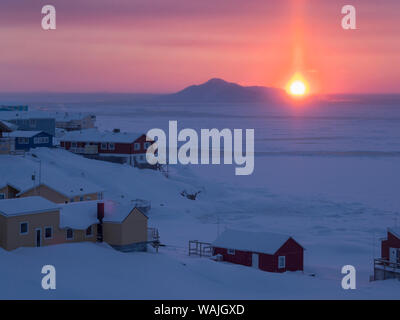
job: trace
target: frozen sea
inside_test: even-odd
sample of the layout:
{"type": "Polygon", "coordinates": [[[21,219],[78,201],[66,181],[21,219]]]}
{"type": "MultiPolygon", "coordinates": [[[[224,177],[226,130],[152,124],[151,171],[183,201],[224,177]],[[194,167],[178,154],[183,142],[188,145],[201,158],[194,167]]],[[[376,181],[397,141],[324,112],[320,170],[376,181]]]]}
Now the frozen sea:
{"type": "Polygon", "coordinates": [[[288,195],[314,197],[331,201],[337,200],[363,203],[381,210],[393,211],[393,220],[395,224],[395,213],[400,211],[400,169],[400,96],[393,95],[347,96],[331,96],[319,102],[287,106],[281,105],[246,104],[197,104],[129,103],[129,95],[92,95],[81,98],[72,96],[64,97],[65,103],[55,96],[33,104],[37,108],[55,110],[93,112],[97,114],[97,121],[99,129],[110,130],[118,127],[122,131],[145,132],[153,128],[160,128],[168,132],[168,124],[170,120],[178,120],[178,129],[191,128],[196,130],[216,128],[243,129],[255,129],[255,171],[250,177],[239,177],[234,175],[234,167],[229,165],[191,166],[194,171],[205,177],[245,188],[264,188],[272,193],[288,195]]]}

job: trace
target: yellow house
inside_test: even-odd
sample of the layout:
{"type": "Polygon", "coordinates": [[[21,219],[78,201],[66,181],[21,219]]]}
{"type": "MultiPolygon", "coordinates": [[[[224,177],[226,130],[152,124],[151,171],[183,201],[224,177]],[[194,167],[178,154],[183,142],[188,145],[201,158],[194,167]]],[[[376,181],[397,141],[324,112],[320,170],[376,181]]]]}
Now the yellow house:
{"type": "Polygon", "coordinates": [[[6,185],[0,186],[0,200],[7,199],[16,198],[17,194],[21,191],[19,189],[7,183],[6,185]]]}
{"type": "Polygon", "coordinates": [[[114,248],[120,251],[145,251],[148,240],[148,217],[136,207],[132,208],[130,205],[122,206],[120,205],[115,207],[112,205],[106,203],[105,210],[105,216],[103,224],[104,241],[111,245],[114,248]]]}
{"type": "Polygon", "coordinates": [[[0,199],[6,199],[22,197],[41,196],[53,202],[61,204],[72,202],[96,200],[101,200],[103,197],[104,188],[91,181],[90,177],[85,176],[87,173],[78,167],[69,171],[58,165],[55,161],[47,166],[45,160],[39,158],[33,154],[28,154],[23,157],[18,157],[7,155],[1,155],[0,176],[0,199]]]}
{"type": "Polygon", "coordinates": [[[61,204],[73,202],[96,200],[101,200],[103,197],[103,192],[102,188],[88,181],[78,178],[53,176],[52,179],[47,179],[43,182],[35,184],[35,182],[32,178],[32,176],[22,176],[24,177],[12,178],[2,186],[0,186],[0,199],[24,198],[25,197],[40,196],[52,202],[61,204]]]}
{"type": "Polygon", "coordinates": [[[126,251],[146,251],[148,241],[147,236],[147,217],[138,209],[112,202],[106,203],[98,201],[90,201],[62,204],[56,204],[41,197],[26,197],[0,201],[0,247],[10,251],[20,247],[37,247],[64,243],[90,241],[95,242],[100,238],[117,250],[126,251]],[[104,208],[104,217],[101,222],[98,218],[100,207],[104,208]]]}
{"type": "Polygon", "coordinates": [[[36,196],[40,196],[45,198],[53,202],[62,204],[63,203],[76,202],[80,201],[101,200],[103,196],[103,193],[101,188],[87,182],[83,184],[75,184],[69,187],[67,186],[72,184],[66,181],[64,185],[60,186],[51,186],[43,183],[38,186],[31,187],[25,190],[20,191],[16,196],[20,198],[27,197],[36,196]]]}

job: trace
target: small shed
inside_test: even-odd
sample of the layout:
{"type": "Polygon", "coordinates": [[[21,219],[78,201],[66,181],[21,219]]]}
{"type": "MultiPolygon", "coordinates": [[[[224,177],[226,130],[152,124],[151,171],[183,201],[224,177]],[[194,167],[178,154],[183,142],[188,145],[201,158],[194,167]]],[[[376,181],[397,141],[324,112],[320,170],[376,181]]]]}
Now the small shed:
{"type": "Polygon", "coordinates": [[[400,279],[400,227],[387,228],[387,234],[386,238],[382,239],[381,244],[381,257],[374,260],[374,280],[382,280],[394,278],[400,279]]]}
{"type": "Polygon", "coordinates": [[[50,148],[53,147],[53,139],[52,135],[42,131],[14,131],[9,133],[9,137],[15,138],[15,150],[23,150],[28,151],[32,148],[42,147],[46,147],[50,148]]]}
{"type": "Polygon", "coordinates": [[[303,270],[304,256],[304,248],[290,236],[267,232],[251,232],[227,229],[212,243],[214,255],[221,255],[224,261],[256,268],[264,271],[273,272],[277,272],[296,271],[303,270]]]}

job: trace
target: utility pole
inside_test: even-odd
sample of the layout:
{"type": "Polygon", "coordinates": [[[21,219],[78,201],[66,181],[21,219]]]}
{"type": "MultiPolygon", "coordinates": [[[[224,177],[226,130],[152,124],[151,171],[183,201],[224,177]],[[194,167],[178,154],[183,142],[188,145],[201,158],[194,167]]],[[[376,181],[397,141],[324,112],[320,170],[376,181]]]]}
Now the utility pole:
{"type": "Polygon", "coordinates": [[[219,237],[220,233],[220,219],[218,213],[217,215],[217,237],[219,237]]]}
{"type": "Polygon", "coordinates": [[[35,193],[38,195],[40,195],[40,188],[42,176],[42,163],[41,159],[40,159],[34,154],[32,154],[32,159],[35,161],[39,162],[39,180],[37,185],[36,187],[36,171],[34,171],[34,174],[31,179],[35,181],[35,193]],[[39,187],[38,189],[36,188],[39,187]]]}

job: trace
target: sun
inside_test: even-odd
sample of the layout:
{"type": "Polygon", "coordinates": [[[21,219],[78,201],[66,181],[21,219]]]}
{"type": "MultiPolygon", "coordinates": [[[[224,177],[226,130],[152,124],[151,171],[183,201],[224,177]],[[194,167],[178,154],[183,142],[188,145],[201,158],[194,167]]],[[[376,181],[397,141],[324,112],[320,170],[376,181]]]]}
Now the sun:
{"type": "Polygon", "coordinates": [[[305,95],[306,91],[306,87],[305,83],[299,80],[295,80],[297,81],[294,81],[290,84],[289,91],[290,94],[296,96],[301,96],[305,95]]]}
{"type": "Polygon", "coordinates": [[[286,92],[291,96],[294,98],[301,98],[306,96],[309,92],[309,87],[308,83],[304,77],[299,73],[297,71],[287,83],[285,87],[286,92]]]}

